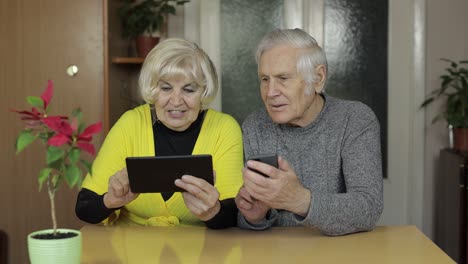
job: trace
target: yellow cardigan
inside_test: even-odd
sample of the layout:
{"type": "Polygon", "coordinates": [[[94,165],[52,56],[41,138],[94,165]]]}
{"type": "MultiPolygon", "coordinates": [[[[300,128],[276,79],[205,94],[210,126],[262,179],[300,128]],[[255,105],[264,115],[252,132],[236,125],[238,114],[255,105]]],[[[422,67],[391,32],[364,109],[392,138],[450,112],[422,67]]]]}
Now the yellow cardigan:
{"type": "MultiPolygon", "coordinates": [[[[118,171],[125,167],[125,158],[131,156],[155,156],[155,151],[151,116],[149,104],[145,104],[128,111],[119,119],[109,132],[93,164],[92,175],[88,174],[82,183],[82,187],[93,191],[100,195],[108,191],[108,179],[118,171]]],[[[220,194],[220,200],[235,197],[242,183],[243,152],[241,131],[239,125],[231,116],[209,109],[203,122],[201,130],[193,150],[192,154],[211,154],[213,158],[213,165],[216,172],[216,181],[215,186],[220,194]]],[[[130,224],[158,226],[183,225],[203,225],[202,221],[193,215],[185,205],[182,194],[178,192],[165,202],[160,193],[150,193],[140,194],[138,198],[123,207],[103,222],[107,224],[130,224]]]]}

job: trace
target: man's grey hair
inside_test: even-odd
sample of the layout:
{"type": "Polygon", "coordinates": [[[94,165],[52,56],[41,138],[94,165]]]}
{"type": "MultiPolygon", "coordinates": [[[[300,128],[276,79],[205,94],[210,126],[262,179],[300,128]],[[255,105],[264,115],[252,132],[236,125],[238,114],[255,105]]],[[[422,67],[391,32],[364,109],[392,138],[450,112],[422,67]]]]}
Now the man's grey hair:
{"type": "Polygon", "coordinates": [[[316,79],[315,68],[320,65],[325,65],[326,74],[328,71],[328,66],[325,52],[324,52],[315,39],[302,29],[296,28],[294,29],[277,29],[265,35],[258,45],[256,53],[256,61],[259,66],[260,59],[263,53],[279,45],[288,45],[296,48],[303,49],[303,51],[297,61],[297,72],[302,75],[308,86],[311,90],[313,83],[317,81],[316,79]]]}

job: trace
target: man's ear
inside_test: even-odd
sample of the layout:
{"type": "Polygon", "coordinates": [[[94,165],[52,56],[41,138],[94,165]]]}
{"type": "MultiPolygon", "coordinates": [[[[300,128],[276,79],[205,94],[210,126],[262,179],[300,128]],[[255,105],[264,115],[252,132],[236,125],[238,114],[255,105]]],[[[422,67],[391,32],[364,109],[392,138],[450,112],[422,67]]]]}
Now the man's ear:
{"type": "Polygon", "coordinates": [[[322,64],[317,66],[316,65],[315,70],[316,80],[313,85],[314,91],[317,93],[321,93],[321,90],[322,92],[326,80],[327,74],[326,66],[322,64]]]}

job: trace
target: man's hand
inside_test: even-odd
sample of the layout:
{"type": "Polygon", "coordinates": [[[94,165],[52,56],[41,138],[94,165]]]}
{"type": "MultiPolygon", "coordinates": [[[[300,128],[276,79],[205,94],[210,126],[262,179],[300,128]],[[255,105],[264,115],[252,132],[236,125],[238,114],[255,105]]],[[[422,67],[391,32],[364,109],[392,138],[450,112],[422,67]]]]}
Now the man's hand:
{"type": "Polygon", "coordinates": [[[287,210],[304,217],[307,215],[310,206],[311,192],[301,185],[293,169],[285,159],[279,157],[278,161],[279,169],[273,167],[267,164],[251,160],[247,161],[247,168],[244,168],[243,172],[244,186],[249,195],[258,200],[264,203],[271,208],[287,210]],[[256,170],[270,177],[265,177],[251,170],[251,169],[256,170]]]}
{"type": "Polygon", "coordinates": [[[186,205],[193,214],[203,221],[207,221],[214,217],[221,209],[221,205],[219,199],[219,193],[217,189],[212,185],[203,179],[188,175],[184,175],[182,178],[175,181],[175,185],[187,191],[182,193],[183,197],[186,205]]]}
{"type": "Polygon", "coordinates": [[[108,192],[104,196],[104,205],[108,208],[118,208],[123,206],[127,204],[137,198],[139,194],[134,194],[136,193],[131,192],[128,178],[127,170],[128,169],[124,168],[115,174],[109,178],[108,185],[108,192]]]}
{"type": "Polygon", "coordinates": [[[244,217],[248,222],[252,224],[256,224],[265,218],[267,213],[270,208],[262,202],[252,198],[248,192],[245,187],[241,187],[235,199],[236,204],[238,208],[244,217]]]}

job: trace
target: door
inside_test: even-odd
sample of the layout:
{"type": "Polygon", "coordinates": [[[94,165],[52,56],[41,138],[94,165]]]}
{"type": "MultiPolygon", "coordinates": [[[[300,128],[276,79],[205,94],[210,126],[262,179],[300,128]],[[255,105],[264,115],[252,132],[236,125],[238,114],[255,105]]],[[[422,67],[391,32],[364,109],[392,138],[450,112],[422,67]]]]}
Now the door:
{"type": "MultiPolygon", "coordinates": [[[[0,106],[1,133],[0,140],[0,167],[2,171],[0,178],[2,189],[0,193],[0,229],[7,231],[9,238],[9,263],[28,263],[26,237],[29,232],[52,227],[48,195],[44,190],[39,193],[37,179],[39,170],[45,163],[44,147],[37,142],[18,156],[14,152],[14,142],[22,126],[16,115],[8,111],[9,108],[27,108],[25,97],[29,95],[40,95],[50,78],[55,84],[55,92],[51,107],[51,114],[70,114],[73,108],[80,106],[83,111],[85,123],[103,121],[103,1],[90,0],[74,1],[46,0],[0,0],[0,106]],[[79,72],[73,77],[68,76],[65,71],[69,65],[77,65],[79,72]]],[[[77,190],[70,190],[64,184],[56,196],[58,226],[79,229],[82,224],[76,217],[74,211],[77,190]]],[[[100,142],[104,135],[100,134],[96,142],[100,142]]]]}

